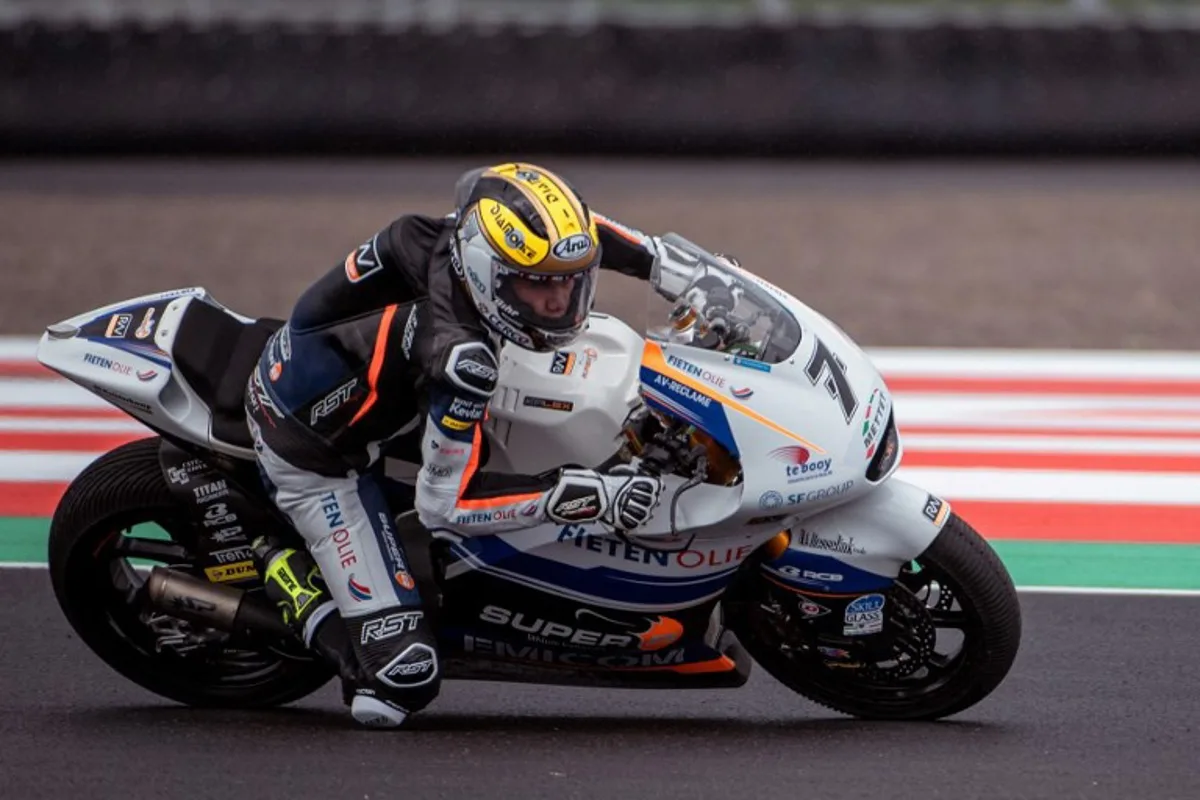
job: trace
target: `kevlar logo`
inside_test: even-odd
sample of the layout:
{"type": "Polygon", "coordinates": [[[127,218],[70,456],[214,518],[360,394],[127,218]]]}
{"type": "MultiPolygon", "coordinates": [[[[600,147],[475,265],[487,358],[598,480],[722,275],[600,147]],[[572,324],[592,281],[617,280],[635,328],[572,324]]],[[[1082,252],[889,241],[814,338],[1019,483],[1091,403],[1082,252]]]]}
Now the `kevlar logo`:
{"type": "Polygon", "coordinates": [[[428,645],[416,643],[407,647],[404,651],[376,673],[376,677],[382,682],[395,688],[411,688],[428,684],[438,676],[437,653],[428,645]]]}
{"type": "Polygon", "coordinates": [[[571,351],[556,351],[553,356],[550,370],[550,374],[567,375],[571,374],[575,364],[576,358],[576,354],[571,351]]]}
{"type": "Polygon", "coordinates": [[[211,582],[226,582],[258,577],[258,573],[252,560],[205,568],[205,574],[211,582]]]}
{"type": "Polygon", "coordinates": [[[111,317],[105,332],[106,338],[124,338],[132,321],[132,314],[122,313],[120,314],[115,314],[111,317]]]}
{"type": "Polygon", "coordinates": [[[360,635],[360,643],[364,645],[372,642],[385,640],[404,633],[416,631],[418,625],[423,618],[423,611],[404,611],[390,614],[381,618],[368,620],[363,625],[360,635]]]}
{"type": "Polygon", "coordinates": [[[369,241],[361,245],[347,256],[344,266],[347,278],[351,283],[357,283],[381,269],[381,264],[376,245],[377,235],[369,241]]]}
{"type": "Polygon", "coordinates": [[[473,422],[483,419],[487,406],[486,402],[479,400],[472,400],[455,397],[446,413],[458,419],[473,422]]]}

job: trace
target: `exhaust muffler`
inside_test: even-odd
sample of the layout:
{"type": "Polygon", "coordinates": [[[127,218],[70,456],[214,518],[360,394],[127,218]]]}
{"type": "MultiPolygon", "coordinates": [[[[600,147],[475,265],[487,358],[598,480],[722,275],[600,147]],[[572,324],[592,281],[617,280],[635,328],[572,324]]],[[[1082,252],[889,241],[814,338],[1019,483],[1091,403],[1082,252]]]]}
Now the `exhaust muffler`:
{"type": "Polygon", "coordinates": [[[255,596],[235,587],[211,583],[202,579],[164,567],[154,566],[146,584],[151,607],[162,612],[195,623],[248,638],[268,634],[283,638],[295,638],[294,632],[284,622],[277,609],[255,596]]]}

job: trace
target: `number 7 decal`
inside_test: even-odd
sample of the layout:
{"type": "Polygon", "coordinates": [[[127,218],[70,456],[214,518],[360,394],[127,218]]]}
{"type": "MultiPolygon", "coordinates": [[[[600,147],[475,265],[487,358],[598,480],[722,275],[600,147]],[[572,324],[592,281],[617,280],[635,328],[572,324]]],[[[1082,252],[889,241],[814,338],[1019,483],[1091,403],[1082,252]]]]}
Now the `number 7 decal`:
{"type": "Polygon", "coordinates": [[[818,383],[823,383],[831,397],[839,401],[846,422],[850,423],[858,406],[858,402],[846,377],[846,367],[839,357],[829,350],[818,337],[814,351],[804,371],[815,387],[818,383]]]}

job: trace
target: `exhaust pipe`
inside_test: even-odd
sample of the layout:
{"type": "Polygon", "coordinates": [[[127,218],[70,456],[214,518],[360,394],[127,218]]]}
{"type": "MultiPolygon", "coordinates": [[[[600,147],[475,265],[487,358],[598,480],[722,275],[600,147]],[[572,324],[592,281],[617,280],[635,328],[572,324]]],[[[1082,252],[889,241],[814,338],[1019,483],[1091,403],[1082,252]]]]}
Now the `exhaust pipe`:
{"type": "Polygon", "coordinates": [[[146,584],[151,607],[161,612],[198,624],[248,638],[269,634],[281,638],[295,638],[295,633],[283,621],[278,611],[257,597],[237,588],[213,583],[168,568],[154,566],[146,584]]]}

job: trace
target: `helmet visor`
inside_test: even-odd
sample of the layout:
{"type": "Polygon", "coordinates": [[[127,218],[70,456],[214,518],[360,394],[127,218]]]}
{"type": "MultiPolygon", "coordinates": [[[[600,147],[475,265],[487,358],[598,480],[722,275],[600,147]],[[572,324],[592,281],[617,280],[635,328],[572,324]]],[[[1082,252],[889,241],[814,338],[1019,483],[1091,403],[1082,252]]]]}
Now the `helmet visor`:
{"type": "Polygon", "coordinates": [[[494,266],[495,294],[505,315],[519,321],[524,326],[551,332],[564,332],[578,330],[585,324],[594,296],[597,267],[593,266],[568,275],[538,275],[518,270],[496,262],[494,266]]]}

